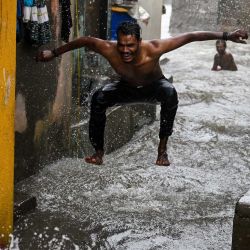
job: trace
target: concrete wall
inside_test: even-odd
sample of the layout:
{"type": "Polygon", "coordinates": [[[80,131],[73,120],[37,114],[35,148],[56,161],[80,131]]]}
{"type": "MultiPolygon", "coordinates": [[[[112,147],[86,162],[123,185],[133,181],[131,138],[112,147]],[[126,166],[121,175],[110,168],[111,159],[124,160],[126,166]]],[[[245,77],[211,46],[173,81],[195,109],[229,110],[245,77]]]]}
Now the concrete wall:
{"type": "Polygon", "coordinates": [[[250,191],[248,191],[244,196],[240,198],[236,205],[234,220],[233,227],[232,248],[232,250],[249,250],[250,242],[250,191]]]}
{"type": "Polygon", "coordinates": [[[215,30],[217,25],[218,7],[218,0],[172,0],[172,12],[170,28],[170,33],[174,34],[179,33],[196,30],[215,30]]]}
{"type": "Polygon", "coordinates": [[[232,30],[238,28],[242,28],[250,30],[250,2],[247,0],[239,0],[235,1],[221,0],[174,0],[172,3],[172,13],[170,29],[170,33],[174,34],[188,31],[199,30],[211,30],[209,31],[218,30],[232,30]]]}
{"type": "MultiPolygon", "coordinates": [[[[34,59],[38,49],[27,42],[24,41],[17,44],[17,52],[16,93],[15,138],[15,181],[18,181],[38,171],[41,165],[59,158],[68,151],[69,143],[69,133],[71,94],[71,57],[70,53],[66,54],[62,57],[47,63],[36,63],[34,59]]],[[[51,49],[62,44],[60,37],[60,25],[59,2],[55,0],[49,2],[48,8],[50,16],[50,22],[53,35],[53,39],[50,43],[40,47],[39,49],[51,49]]]]}
{"type": "Polygon", "coordinates": [[[238,28],[242,28],[248,30],[250,33],[250,1],[248,0],[238,0],[234,1],[220,0],[219,9],[218,23],[219,27],[221,27],[227,30],[232,30],[238,28]]]}
{"type": "Polygon", "coordinates": [[[156,0],[158,1],[152,0],[138,0],[138,2],[150,15],[150,19],[148,24],[147,25],[141,22],[139,22],[142,28],[142,38],[147,40],[152,39],[156,39],[161,37],[161,23],[162,7],[163,3],[162,0],[156,0]]]}

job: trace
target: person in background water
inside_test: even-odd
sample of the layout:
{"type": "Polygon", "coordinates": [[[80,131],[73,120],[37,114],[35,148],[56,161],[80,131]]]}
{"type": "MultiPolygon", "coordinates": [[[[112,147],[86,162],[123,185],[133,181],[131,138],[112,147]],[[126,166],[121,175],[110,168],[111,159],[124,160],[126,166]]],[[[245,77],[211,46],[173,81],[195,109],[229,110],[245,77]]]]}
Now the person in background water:
{"type": "Polygon", "coordinates": [[[214,56],[214,62],[213,66],[211,70],[217,71],[224,70],[237,71],[237,67],[234,60],[233,55],[229,52],[226,51],[226,49],[227,45],[225,40],[221,40],[221,39],[216,41],[216,49],[218,53],[214,56]]]}
{"type": "Polygon", "coordinates": [[[176,49],[186,44],[196,41],[214,40],[219,39],[229,40],[238,43],[245,43],[248,36],[247,32],[243,30],[237,30],[231,33],[223,32],[217,32],[201,31],[184,33],[167,39],[157,39],[146,41],[141,39],[141,27],[135,22],[122,22],[117,29],[117,41],[104,40],[93,37],[80,37],[68,43],[53,50],[46,50],[38,52],[36,59],[38,61],[47,62],[64,53],[82,47],[86,47],[105,57],[116,72],[120,77],[119,81],[109,83],[94,92],[91,101],[91,105],[89,127],[89,138],[95,150],[94,154],[85,158],[86,163],[99,165],[103,163],[104,149],[104,133],[106,118],[106,112],[107,108],[117,105],[132,103],[140,103],[144,102],[161,104],[158,154],[155,165],[166,166],[170,165],[167,152],[167,144],[169,136],[172,134],[174,121],[178,105],[178,100],[177,93],[173,85],[166,79],[161,70],[159,62],[160,58],[163,54],[176,49]]]}

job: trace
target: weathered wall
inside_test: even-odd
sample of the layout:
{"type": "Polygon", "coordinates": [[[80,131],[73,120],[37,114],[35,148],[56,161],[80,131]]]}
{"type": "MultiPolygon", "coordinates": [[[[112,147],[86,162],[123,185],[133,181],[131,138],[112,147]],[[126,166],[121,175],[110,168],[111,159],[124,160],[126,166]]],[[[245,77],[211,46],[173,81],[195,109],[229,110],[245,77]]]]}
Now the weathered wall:
{"type": "Polygon", "coordinates": [[[199,30],[231,30],[237,28],[242,28],[250,30],[250,4],[249,0],[239,0],[235,1],[221,0],[172,0],[172,14],[170,28],[170,33],[180,33],[188,31],[199,30]]]}
{"type": "Polygon", "coordinates": [[[170,33],[179,33],[196,30],[212,30],[216,29],[217,23],[218,4],[218,0],[172,0],[172,13],[170,27],[170,33]]]}
{"type": "Polygon", "coordinates": [[[220,27],[226,30],[230,30],[238,28],[242,28],[246,29],[250,32],[250,1],[248,0],[238,0],[232,1],[224,0],[220,0],[219,3],[219,8],[218,23],[219,27],[220,27]]]}
{"type": "MultiPolygon", "coordinates": [[[[76,155],[75,152],[79,150],[78,143],[89,145],[88,140],[80,141],[82,136],[77,133],[75,136],[75,129],[71,129],[71,125],[79,122],[88,115],[84,107],[78,107],[74,101],[72,107],[72,81],[74,85],[73,88],[74,93],[73,100],[78,99],[78,91],[84,94],[84,90],[81,89],[80,82],[85,77],[81,77],[84,62],[88,66],[84,72],[89,74],[93,72],[92,55],[89,56],[80,50],[69,52],[58,58],[48,63],[37,63],[33,60],[39,48],[37,48],[26,42],[17,43],[17,73],[15,129],[15,181],[17,182],[37,172],[43,165],[65,156],[76,155]]],[[[72,36],[77,37],[83,35],[91,35],[106,38],[107,32],[107,14],[108,0],[88,1],[83,0],[79,1],[71,1],[71,7],[74,26],[72,30],[72,36]],[[74,10],[77,10],[77,15],[74,15],[74,10]]],[[[59,1],[58,0],[47,1],[47,4],[53,36],[53,40],[49,43],[40,47],[39,50],[50,49],[63,45],[60,37],[61,25],[61,21],[59,1]]],[[[98,68],[103,68],[103,64],[97,64],[98,68]]],[[[84,133],[88,133],[87,128],[84,133]]]]}
{"type": "MultiPolygon", "coordinates": [[[[18,181],[38,171],[40,165],[60,157],[68,150],[69,140],[69,130],[70,116],[69,112],[71,103],[71,55],[69,53],[48,63],[36,63],[34,58],[39,48],[33,46],[29,43],[24,41],[17,44],[17,51],[16,94],[15,137],[15,181],[18,181]]],[[[53,36],[53,40],[48,44],[40,47],[39,49],[50,49],[62,44],[60,37],[60,25],[59,2],[56,0],[47,1],[47,5],[50,16],[50,20],[53,36]]]]}

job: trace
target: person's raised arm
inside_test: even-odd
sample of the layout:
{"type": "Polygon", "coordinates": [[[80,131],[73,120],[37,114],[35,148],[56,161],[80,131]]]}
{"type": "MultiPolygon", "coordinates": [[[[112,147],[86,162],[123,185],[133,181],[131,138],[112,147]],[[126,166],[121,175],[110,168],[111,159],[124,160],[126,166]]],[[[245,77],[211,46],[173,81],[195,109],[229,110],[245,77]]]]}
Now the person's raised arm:
{"type": "Polygon", "coordinates": [[[96,52],[105,56],[105,54],[110,46],[110,42],[109,41],[96,38],[92,37],[80,37],[70,42],[52,50],[45,50],[37,52],[36,61],[41,61],[46,62],[52,60],[52,59],[61,55],[66,52],[83,47],[86,47],[96,52]]]}
{"type": "Polygon", "coordinates": [[[240,29],[233,32],[227,33],[229,32],[221,32],[201,31],[184,33],[171,38],[159,40],[155,40],[153,41],[156,45],[160,54],[162,54],[176,49],[186,44],[196,41],[216,40],[219,39],[229,40],[238,43],[246,43],[245,39],[248,39],[248,35],[246,31],[240,29]]]}

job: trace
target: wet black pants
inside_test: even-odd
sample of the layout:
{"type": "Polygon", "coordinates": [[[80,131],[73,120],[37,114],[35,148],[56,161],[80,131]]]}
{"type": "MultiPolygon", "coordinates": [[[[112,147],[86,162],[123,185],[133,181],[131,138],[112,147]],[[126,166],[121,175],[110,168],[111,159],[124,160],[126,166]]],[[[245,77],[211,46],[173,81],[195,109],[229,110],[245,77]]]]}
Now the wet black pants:
{"type": "Polygon", "coordinates": [[[152,82],[152,84],[146,86],[142,86],[134,87],[129,85],[125,82],[117,82],[108,84],[97,90],[94,94],[91,101],[91,108],[89,126],[89,134],[90,140],[95,150],[104,150],[104,132],[106,120],[106,109],[115,105],[119,105],[135,103],[150,103],[154,104],[161,103],[160,121],[160,125],[159,138],[163,138],[171,135],[173,130],[173,125],[176,113],[178,106],[178,100],[177,93],[174,87],[166,78],[162,77],[162,78],[156,81],[152,82]]]}

